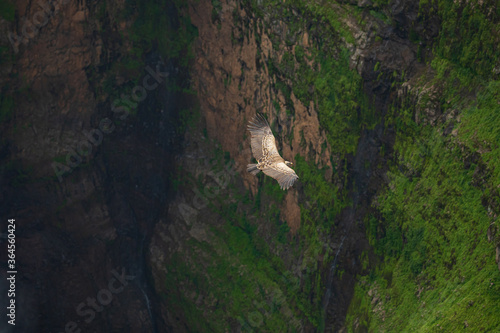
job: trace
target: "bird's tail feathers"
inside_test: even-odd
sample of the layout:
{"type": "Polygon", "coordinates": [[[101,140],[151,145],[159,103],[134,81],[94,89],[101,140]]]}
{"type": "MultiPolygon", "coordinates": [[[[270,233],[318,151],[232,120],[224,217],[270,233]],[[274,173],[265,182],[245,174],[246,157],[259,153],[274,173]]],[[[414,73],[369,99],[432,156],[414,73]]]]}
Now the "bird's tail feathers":
{"type": "Polygon", "coordinates": [[[258,174],[260,170],[257,168],[257,164],[248,164],[247,167],[247,172],[248,172],[254,175],[258,174]]]}

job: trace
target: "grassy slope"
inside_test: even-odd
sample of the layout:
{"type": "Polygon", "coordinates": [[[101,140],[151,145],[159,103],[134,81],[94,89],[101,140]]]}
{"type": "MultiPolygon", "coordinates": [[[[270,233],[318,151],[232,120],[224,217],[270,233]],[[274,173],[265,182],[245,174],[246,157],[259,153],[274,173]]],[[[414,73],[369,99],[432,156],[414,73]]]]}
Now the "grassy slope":
{"type": "MultiPolygon", "coordinates": [[[[412,116],[414,109],[408,104],[398,110],[396,151],[399,158],[395,159],[390,174],[391,184],[378,198],[377,210],[367,221],[368,234],[375,249],[384,259],[369,276],[361,277],[348,316],[348,331],[384,331],[391,332],[438,331],[453,332],[466,328],[475,332],[500,330],[500,273],[495,262],[495,241],[489,242],[486,235],[489,224],[495,222],[499,207],[498,195],[500,151],[499,81],[494,69],[499,59],[498,38],[500,13],[488,12],[488,3],[483,8],[474,1],[469,5],[440,0],[435,8],[442,21],[441,33],[434,47],[434,59],[431,64],[437,74],[432,83],[442,91],[440,98],[441,109],[445,114],[456,108],[461,114],[461,122],[455,126],[458,136],[442,134],[447,124],[428,126],[416,124],[412,116]]],[[[427,4],[422,1],[420,6],[428,12],[427,4]]]]}
{"type": "MultiPolygon", "coordinates": [[[[279,218],[280,212],[276,205],[282,201],[284,195],[275,182],[269,179],[264,179],[264,184],[254,200],[250,200],[248,191],[242,192],[230,184],[227,188],[222,188],[221,194],[209,201],[210,214],[205,216],[205,225],[209,227],[210,241],[204,242],[193,240],[189,241],[189,247],[181,254],[174,255],[167,265],[168,272],[166,281],[168,292],[167,301],[171,310],[179,316],[190,331],[224,331],[235,325],[241,327],[246,331],[253,329],[268,331],[280,331],[284,326],[299,331],[300,321],[296,319],[305,317],[314,322],[316,316],[308,301],[310,286],[301,286],[301,282],[287,270],[282,259],[276,252],[286,250],[291,243],[287,240],[288,226],[279,218]],[[257,219],[266,224],[266,228],[274,235],[271,240],[258,229],[257,219]],[[197,306],[193,304],[200,296],[205,306],[197,306]],[[217,224],[211,223],[215,217],[217,224]]],[[[213,172],[219,172],[229,161],[228,155],[217,149],[212,164],[213,172]]],[[[189,175],[184,175],[181,185],[189,188],[197,187],[202,193],[206,186],[189,175]]]]}

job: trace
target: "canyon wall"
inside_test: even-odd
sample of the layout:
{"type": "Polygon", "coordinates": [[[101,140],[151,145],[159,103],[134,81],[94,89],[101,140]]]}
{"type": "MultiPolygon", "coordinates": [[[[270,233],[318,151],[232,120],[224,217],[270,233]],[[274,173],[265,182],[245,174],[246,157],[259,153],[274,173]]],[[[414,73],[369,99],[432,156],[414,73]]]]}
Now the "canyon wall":
{"type": "MultiPolygon", "coordinates": [[[[451,330],[465,326],[479,331],[497,328],[500,238],[496,220],[499,212],[498,185],[497,105],[498,101],[498,13],[489,10],[494,2],[358,1],[309,2],[295,1],[144,1],[54,1],[41,4],[27,1],[1,2],[5,9],[1,22],[0,102],[1,219],[16,218],[18,293],[16,297],[20,331],[220,332],[263,331],[400,331],[434,327],[451,330]],[[280,190],[275,180],[263,175],[253,176],[245,171],[252,158],[247,123],[257,112],[264,113],[272,127],[281,156],[292,162],[300,179],[287,191],[280,190]]],[[[2,332],[13,328],[2,322],[2,332]]]]}

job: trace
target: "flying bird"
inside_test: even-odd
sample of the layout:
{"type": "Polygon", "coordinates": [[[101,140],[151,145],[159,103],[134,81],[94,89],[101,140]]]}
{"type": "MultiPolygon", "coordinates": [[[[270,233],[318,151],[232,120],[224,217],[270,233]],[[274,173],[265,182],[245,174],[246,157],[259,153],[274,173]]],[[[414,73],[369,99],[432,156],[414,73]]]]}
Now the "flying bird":
{"type": "Polygon", "coordinates": [[[251,134],[251,146],[253,154],[258,163],[256,164],[247,164],[247,171],[254,175],[258,174],[259,171],[263,171],[267,175],[277,180],[282,190],[287,189],[292,186],[295,181],[299,178],[292,168],[289,167],[292,163],[283,159],[279,154],[277,150],[275,140],[270,127],[266,119],[261,114],[257,114],[252,121],[249,122],[248,129],[251,134]]]}

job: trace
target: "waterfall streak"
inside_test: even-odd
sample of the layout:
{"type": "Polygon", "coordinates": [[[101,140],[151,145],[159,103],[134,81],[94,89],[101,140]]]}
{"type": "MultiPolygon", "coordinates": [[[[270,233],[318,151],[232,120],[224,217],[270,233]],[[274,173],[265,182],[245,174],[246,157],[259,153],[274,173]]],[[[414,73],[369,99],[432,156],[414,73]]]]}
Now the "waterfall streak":
{"type": "Polygon", "coordinates": [[[331,290],[337,262],[338,256],[341,250],[346,236],[343,236],[339,248],[338,248],[332,264],[330,268],[330,269],[327,281],[327,287],[323,300],[323,318],[325,317],[325,313],[328,306],[331,295],[332,290],[331,290]]]}

